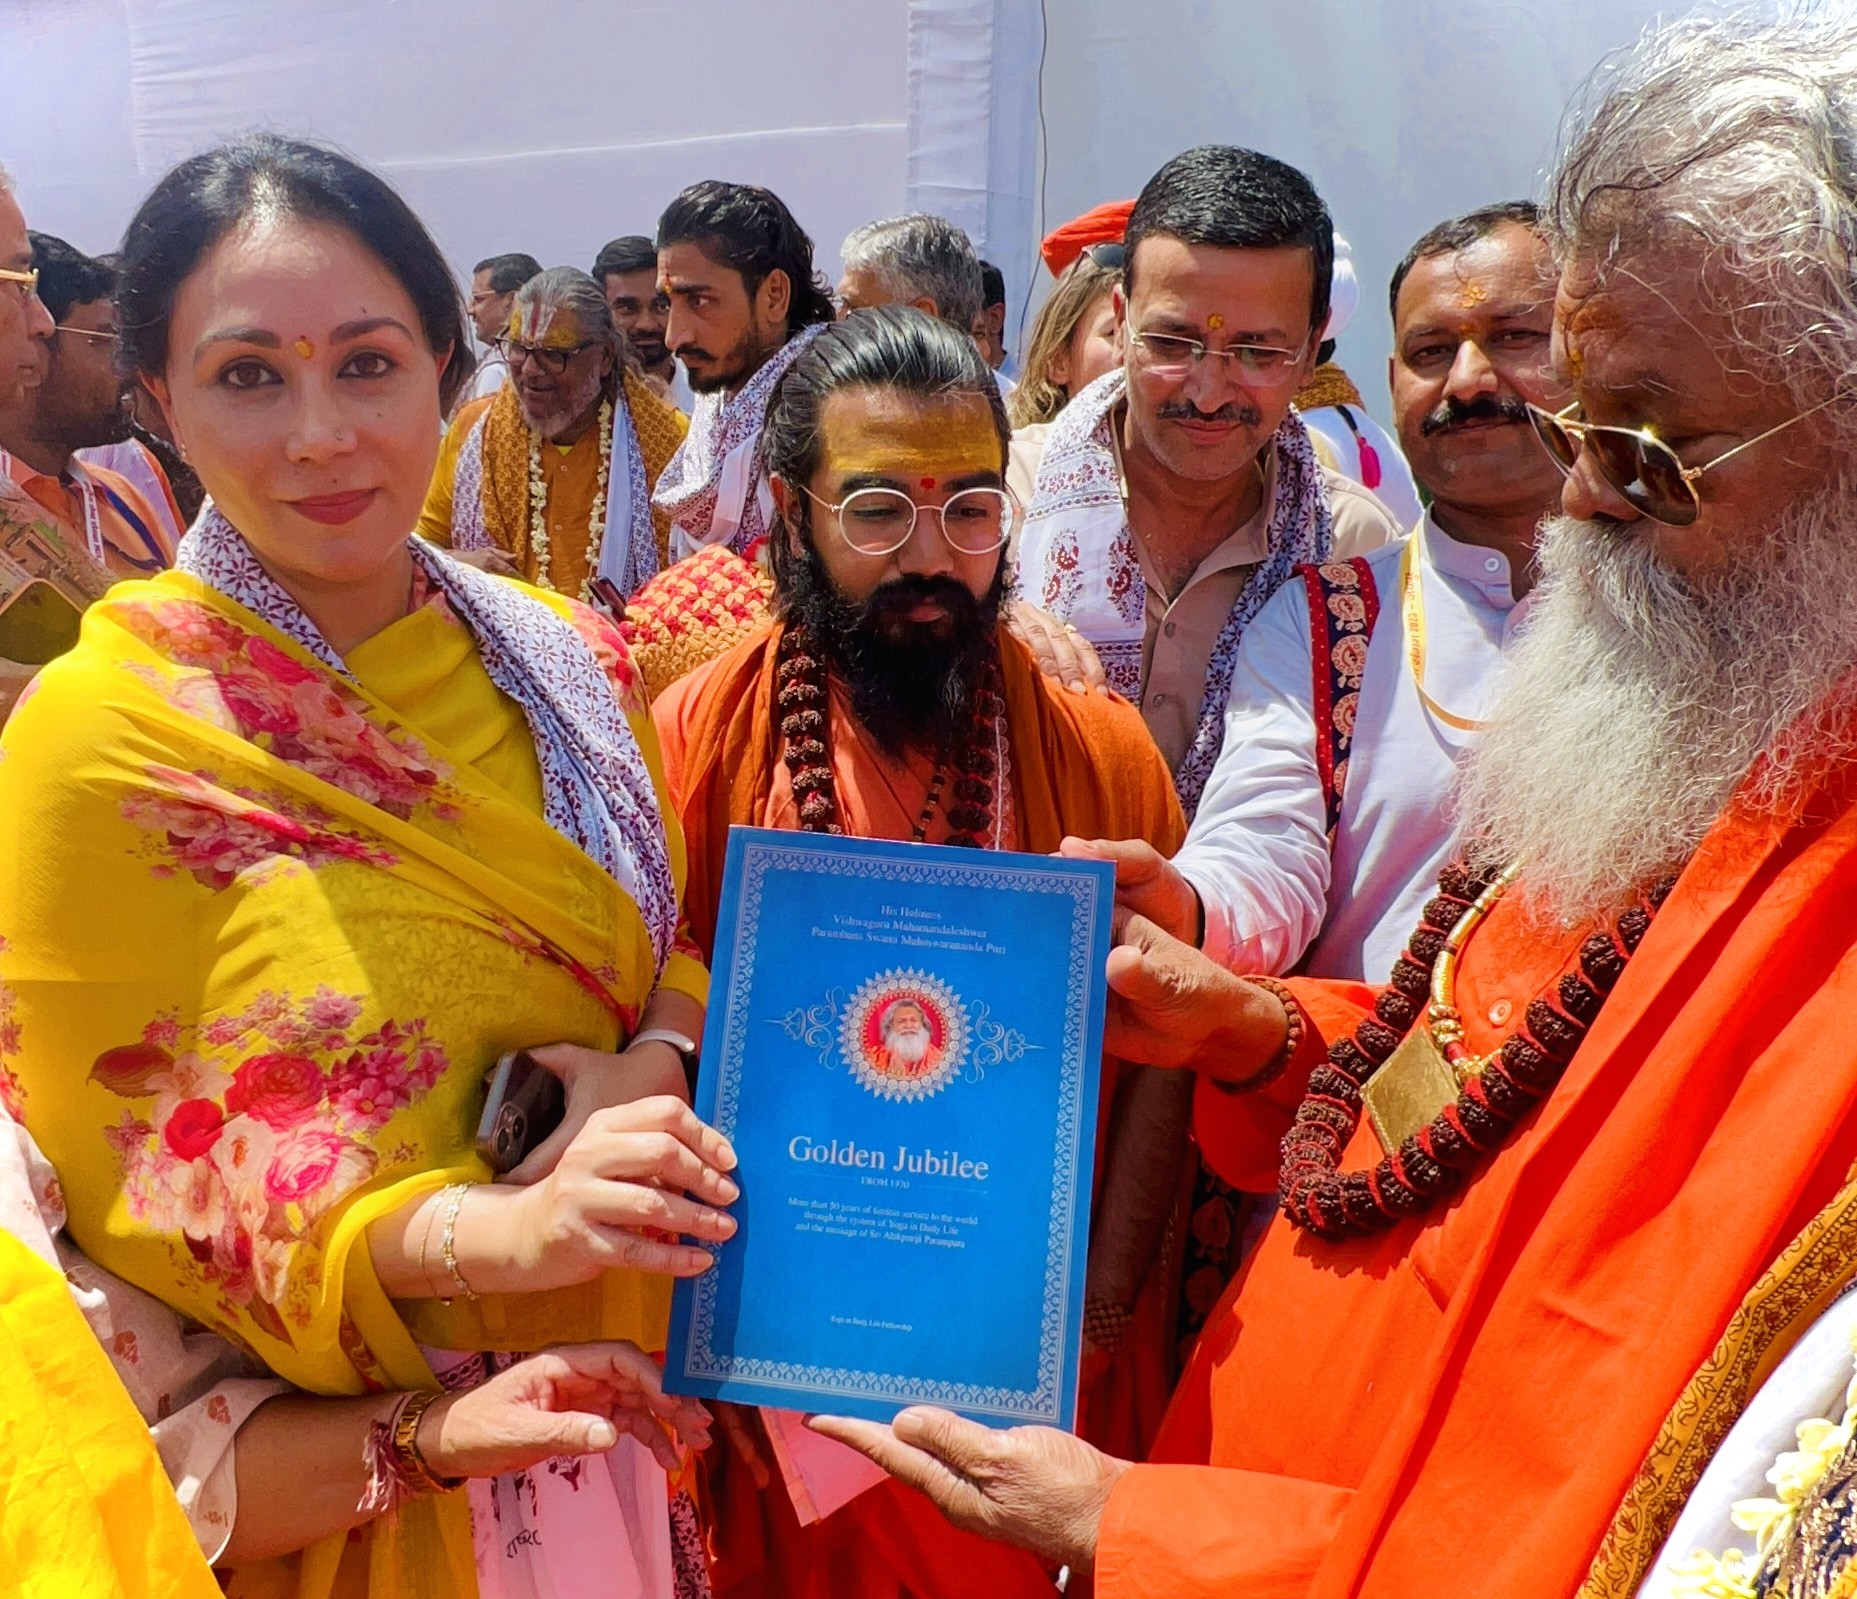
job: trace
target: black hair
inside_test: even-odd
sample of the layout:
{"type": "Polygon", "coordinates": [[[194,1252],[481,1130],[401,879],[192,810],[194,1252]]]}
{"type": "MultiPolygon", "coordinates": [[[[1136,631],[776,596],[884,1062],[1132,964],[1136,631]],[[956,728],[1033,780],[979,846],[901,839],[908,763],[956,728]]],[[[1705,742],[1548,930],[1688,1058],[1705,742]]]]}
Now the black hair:
{"type": "Polygon", "coordinates": [[[605,278],[612,275],[626,275],[647,270],[656,271],[657,252],[655,242],[647,236],[633,235],[613,239],[603,246],[596,257],[590,275],[603,286],[605,278]]]}
{"type": "Polygon", "coordinates": [[[1250,149],[1206,144],[1170,158],[1148,181],[1136,200],[1125,230],[1124,292],[1132,295],[1138,245],[1148,237],[1173,237],[1187,244],[1246,249],[1298,247],[1311,251],[1313,272],[1310,327],[1320,331],[1329,315],[1334,252],[1333,223],[1329,211],[1305,174],[1283,162],[1250,149]]]}
{"type": "Polygon", "coordinates": [[[1003,273],[999,267],[982,259],[980,263],[982,276],[983,294],[982,299],[983,307],[988,309],[1006,302],[1005,284],[1003,273]]]}
{"type": "Polygon", "coordinates": [[[833,321],[836,312],[829,286],[814,266],[812,241],[777,195],[762,187],[709,180],[691,186],[676,197],[660,219],[655,242],[659,249],[682,243],[692,244],[740,275],[751,299],[773,270],[785,271],[791,285],[788,334],[809,325],[833,321]]]}
{"type": "Polygon", "coordinates": [[[1494,232],[1500,226],[1511,223],[1538,230],[1542,212],[1535,202],[1523,199],[1507,201],[1484,206],[1438,224],[1418,239],[1395,269],[1389,286],[1389,309],[1396,318],[1399,293],[1405,279],[1420,260],[1461,250],[1494,232]]]}
{"type": "Polygon", "coordinates": [[[110,262],[84,254],[61,238],[32,230],[29,234],[33,264],[39,275],[37,294],[55,323],[62,323],[73,308],[110,297],[116,289],[118,275],[110,262]]]}
{"type": "Polygon", "coordinates": [[[488,257],[477,263],[473,269],[473,276],[479,272],[488,272],[490,292],[499,294],[513,292],[544,270],[537,259],[527,253],[515,252],[488,257]]]}
{"type": "Polygon", "coordinates": [[[426,343],[435,354],[450,349],[452,356],[440,378],[440,406],[448,411],[469,367],[457,357],[469,348],[464,307],[448,264],[417,215],[384,179],[343,154],[301,140],[255,133],[190,157],[163,177],[137,211],[125,235],[118,297],[125,356],[135,374],[161,374],[168,363],[171,315],[180,287],[214,245],[253,214],[283,214],[344,229],[376,257],[405,290],[417,310],[426,343]]]}
{"type": "MultiPolygon", "coordinates": [[[[762,458],[769,472],[796,486],[809,483],[820,462],[823,449],[822,413],[828,396],[843,388],[876,387],[931,398],[972,394],[985,397],[999,441],[1002,480],[1010,449],[1011,431],[997,380],[972,338],[942,320],[908,305],[886,305],[856,311],[824,330],[797,359],[772,392],[761,436],[762,458]]],[[[777,591],[789,588],[794,557],[790,540],[776,536],[768,545],[777,591]]],[[[810,521],[804,497],[797,519],[803,529],[810,521]]]]}

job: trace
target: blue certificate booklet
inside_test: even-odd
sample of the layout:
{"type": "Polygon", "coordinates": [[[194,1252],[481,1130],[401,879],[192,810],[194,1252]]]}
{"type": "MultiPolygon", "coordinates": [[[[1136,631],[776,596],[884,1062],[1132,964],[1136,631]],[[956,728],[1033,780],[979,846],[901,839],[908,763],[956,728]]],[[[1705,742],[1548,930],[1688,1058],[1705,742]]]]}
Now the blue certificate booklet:
{"type": "Polygon", "coordinates": [[[1104,863],[736,828],[729,841],[696,1110],[729,1138],[739,1156],[738,1228],[706,1275],[675,1285],[665,1384],[676,1392],[759,1405],[887,1420],[907,1404],[936,1404],[988,1423],[1073,1426],[1093,1168],[1114,868],[1104,863]]]}

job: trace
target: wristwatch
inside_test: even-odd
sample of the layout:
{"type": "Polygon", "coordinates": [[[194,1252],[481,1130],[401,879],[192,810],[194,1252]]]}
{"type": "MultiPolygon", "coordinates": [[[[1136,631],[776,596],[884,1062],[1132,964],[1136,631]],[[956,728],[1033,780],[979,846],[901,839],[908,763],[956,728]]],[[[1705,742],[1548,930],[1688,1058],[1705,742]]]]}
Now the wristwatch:
{"type": "Polygon", "coordinates": [[[654,1027],[637,1032],[628,1042],[627,1047],[649,1042],[659,1042],[669,1045],[681,1058],[688,1082],[694,1087],[700,1060],[700,1048],[697,1042],[681,1032],[668,1028],[654,1027]]]}

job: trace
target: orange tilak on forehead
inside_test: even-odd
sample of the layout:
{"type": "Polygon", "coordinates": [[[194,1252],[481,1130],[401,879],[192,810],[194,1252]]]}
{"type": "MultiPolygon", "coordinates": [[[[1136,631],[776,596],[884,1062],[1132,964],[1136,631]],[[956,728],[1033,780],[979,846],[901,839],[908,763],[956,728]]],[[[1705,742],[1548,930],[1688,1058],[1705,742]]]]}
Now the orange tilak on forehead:
{"type": "Polygon", "coordinates": [[[936,490],[944,481],[1001,471],[1001,445],[985,404],[941,403],[914,408],[902,415],[859,415],[828,405],[823,420],[824,463],[827,470],[845,477],[878,475],[901,480],[924,492],[936,490]]]}

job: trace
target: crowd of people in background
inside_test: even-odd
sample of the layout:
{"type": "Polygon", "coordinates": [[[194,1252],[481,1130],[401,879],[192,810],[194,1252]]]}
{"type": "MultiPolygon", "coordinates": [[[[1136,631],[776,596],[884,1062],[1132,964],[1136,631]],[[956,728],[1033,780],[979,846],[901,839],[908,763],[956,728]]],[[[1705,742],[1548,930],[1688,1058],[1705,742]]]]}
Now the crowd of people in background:
{"type": "Polygon", "coordinates": [[[951,221],[912,213],[855,228],[832,286],[800,221],[767,187],[703,180],[581,267],[510,251],[477,262],[467,291],[393,187],[343,154],[271,133],[215,146],[163,176],[107,257],[36,231],[0,176],[0,700],[0,1415],[18,1466],[0,1520],[7,1568],[99,1592],[341,1595],[632,1596],[1416,1595],[1800,1599],[1857,1583],[1857,1183],[1852,862],[1857,860],[1857,393],[1857,26],[1810,14],[1653,27],[1579,108],[1543,194],[1420,219],[1398,263],[1359,260],[1308,175],[1260,150],[1203,144],[1043,239],[1049,284],[1013,358],[1005,281],[951,221]],[[1074,1436],[908,1409],[889,1425],[813,1417],[807,1471],[849,1485],[828,1515],[794,1492],[794,1418],[668,1396],[659,1377],[671,1281],[709,1269],[750,1173],[691,1110],[730,827],[741,825],[1111,861],[1117,897],[1074,1436]],[[473,1148],[485,1064],[520,1047],[565,1081],[563,1124],[507,1174],[473,1148]],[[1386,389],[1341,370],[1336,340],[1384,281],[1394,334],[1386,389]]]}

